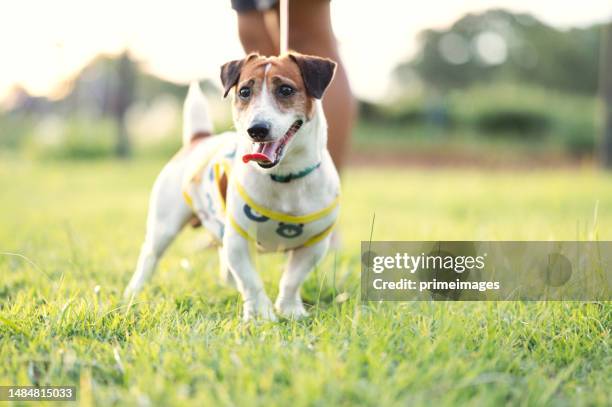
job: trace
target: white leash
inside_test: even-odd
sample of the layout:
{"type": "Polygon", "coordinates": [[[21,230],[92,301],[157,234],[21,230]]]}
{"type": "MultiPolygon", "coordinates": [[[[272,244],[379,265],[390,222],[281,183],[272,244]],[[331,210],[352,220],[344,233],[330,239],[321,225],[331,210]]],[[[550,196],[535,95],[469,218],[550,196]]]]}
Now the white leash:
{"type": "Polygon", "coordinates": [[[282,55],[288,51],[288,35],[289,13],[288,9],[289,5],[289,0],[280,0],[279,14],[280,22],[280,54],[282,55]]]}

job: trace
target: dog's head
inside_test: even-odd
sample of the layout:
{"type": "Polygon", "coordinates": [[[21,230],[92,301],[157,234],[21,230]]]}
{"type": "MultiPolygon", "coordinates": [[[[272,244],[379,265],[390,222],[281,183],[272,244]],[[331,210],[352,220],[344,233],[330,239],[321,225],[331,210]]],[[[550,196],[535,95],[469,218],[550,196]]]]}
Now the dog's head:
{"type": "Polygon", "coordinates": [[[245,59],[228,62],[221,67],[221,78],[225,97],[234,88],[233,112],[236,129],[252,142],[251,150],[242,157],[244,162],[255,161],[261,168],[272,168],[282,160],[288,147],[293,139],[300,136],[300,129],[311,121],[316,113],[315,105],[317,99],[321,99],[333,77],[336,65],[332,60],[295,53],[290,53],[279,57],[264,57],[257,54],[250,54],[245,59]]]}

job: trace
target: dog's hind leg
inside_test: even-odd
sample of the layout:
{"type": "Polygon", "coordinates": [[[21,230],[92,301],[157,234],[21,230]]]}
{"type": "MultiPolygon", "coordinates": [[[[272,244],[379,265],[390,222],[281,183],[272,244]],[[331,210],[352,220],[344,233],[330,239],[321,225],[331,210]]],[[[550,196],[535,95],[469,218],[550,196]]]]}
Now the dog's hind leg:
{"type": "Polygon", "coordinates": [[[179,163],[170,162],[162,171],[155,183],[150,200],[145,239],[140,252],[135,272],[124,293],[124,297],[128,298],[141,290],[144,284],[154,272],[158,262],[167,248],[186,223],[192,218],[193,213],[184,200],[181,189],[182,167],[179,163]]]}
{"type": "Polygon", "coordinates": [[[225,252],[221,245],[218,249],[219,262],[220,270],[220,276],[223,283],[227,285],[232,287],[236,287],[236,283],[234,278],[229,267],[227,260],[225,256],[225,252]]]}

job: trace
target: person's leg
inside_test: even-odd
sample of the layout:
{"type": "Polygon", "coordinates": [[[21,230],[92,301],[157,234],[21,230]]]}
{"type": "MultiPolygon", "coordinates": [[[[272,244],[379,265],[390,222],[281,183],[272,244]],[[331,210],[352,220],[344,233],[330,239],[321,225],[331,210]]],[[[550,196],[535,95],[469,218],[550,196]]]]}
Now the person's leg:
{"type": "Polygon", "coordinates": [[[266,23],[263,13],[257,10],[252,10],[248,11],[242,11],[238,13],[238,28],[240,40],[246,53],[257,52],[263,55],[270,56],[278,54],[278,40],[273,40],[270,36],[267,26],[270,23],[266,23]]]}
{"type": "MultiPolygon", "coordinates": [[[[347,76],[338,52],[336,40],[331,26],[330,7],[329,0],[290,0],[289,7],[289,47],[297,52],[330,58],[338,63],[338,67],[335,77],[325,95],[324,106],[329,128],[329,136],[328,147],[338,169],[342,168],[346,150],[350,137],[356,110],[356,105],[351,92],[347,76]]],[[[279,48],[278,6],[270,10],[262,12],[256,10],[238,12],[238,19],[240,40],[246,52],[258,52],[264,55],[278,55],[279,48]]]]}
{"type": "Polygon", "coordinates": [[[329,128],[329,136],[328,147],[335,163],[339,170],[342,168],[352,129],[356,111],[356,105],[349,84],[346,72],[340,58],[331,22],[329,0],[289,0],[289,48],[301,53],[330,58],[338,63],[336,74],[324,97],[324,108],[329,128]]]}
{"type": "Polygon", "coordinates": [[[274,55],[279,55],[280,51],[280,35],[279,20],[278,3],[277,5],[268,10],[262,12],[264,21],[268,34],[273,44],[275,51],[274,55]]]}

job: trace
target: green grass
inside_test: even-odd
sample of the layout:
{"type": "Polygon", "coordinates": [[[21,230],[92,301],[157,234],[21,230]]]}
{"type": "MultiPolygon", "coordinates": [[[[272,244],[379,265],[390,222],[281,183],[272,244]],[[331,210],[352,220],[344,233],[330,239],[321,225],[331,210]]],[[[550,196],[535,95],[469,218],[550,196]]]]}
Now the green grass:
{"type": "MultiPolygon", "coordinates": [[[[609,303],[360,303],[359,298],[359,240],[368,240],[372,215],[376,213],[374,240],[460,239],[612,239],[612,177],[592,170],[522,173],[411,169],[348,169],[344,175],[341,228],[345,247],[332,255],[309,277],[302,292],[312,316],[306,321],[243,325],[240,321],[240,300],[234,291],[219,284],[215,251],[201,250],[205,239],[200,231],[187,230],[167,254],[151,283],[130,309],[120,301],[120,295],[131,274],[142,238],[149,187],[162,163],[157,161],[35,164],[1,156],[0,171],[0,250],[28,257],[0,254],[0,384],[77,384],[81,404],[202,405],[459,405],[610,405],[611,370],[610,341],[611,309],[609,303]]],[[[257,262],[270,296],[276,293],[281,264],[279,255],[258,257],[257,262]]]]}

